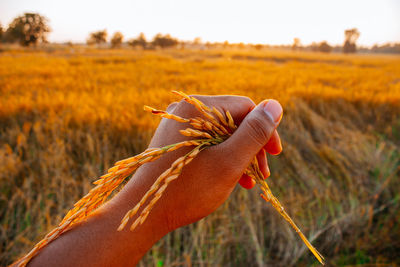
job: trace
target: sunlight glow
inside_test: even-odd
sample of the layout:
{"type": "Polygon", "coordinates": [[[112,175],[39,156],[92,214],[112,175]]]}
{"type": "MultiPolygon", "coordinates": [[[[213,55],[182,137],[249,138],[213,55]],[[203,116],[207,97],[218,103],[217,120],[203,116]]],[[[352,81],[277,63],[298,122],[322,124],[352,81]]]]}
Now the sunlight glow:
{"type": "Polygon", "coordinates": [[[361,33],[358,44],[371,46],[376,43],[395,42],[400,42],[400,1],[392,0],[362,0],[348,1],[344,0],[332,1],[309,0],[305,1],[254,1],[219,0],[189,1],[182,0],[168,1],[157,0],[147,1],[131,1],[125,0],[103,1],[81,1],[75,0],[65,1],[0,0],[0,21],[4,27],[15,17],[26,12],[37,12],[49,18],[53,31],[49,37],[49,41],[62,42],[68,41],[79,42],[84,42],[91,31],[107,29],[110,35],[116,31],[121,31],[128,39],[136,36],[143,31],[148,39],[160,32],[169,33],[173,36],[183,40],[192,40],[197,37],[201,37],[203,41],[222,42],[226,40],[233,42],[279,44],[289,44],[293,42],[293,38],[298,37],[303,45],[324,40],[332,44],[342,44],[344,37],[343,33],[345,29],[357,27],[361,33]]]}

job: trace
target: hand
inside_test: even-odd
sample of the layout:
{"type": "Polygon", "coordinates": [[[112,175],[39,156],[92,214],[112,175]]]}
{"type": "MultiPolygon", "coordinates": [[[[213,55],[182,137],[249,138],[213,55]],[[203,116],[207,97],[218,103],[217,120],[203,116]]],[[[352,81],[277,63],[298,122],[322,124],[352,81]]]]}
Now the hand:
{"type": "MultiPolygon", "coordinates": [[[[282,108],[276,100],[264,101],[257,107],[252,100],[246,97],[234,96],[194,96],[210,107],[214,106],[224,114],[228,109],[239,128],[228,140],[221,144],[208,148],[200,153],[189,165],[185,166],[183,171],[179,178],[170,184],[161,199],[157,204],[162,212],[169,231],[194,222],[206,216],[218,208],[228,197],[238,182],[246,188],[254,187],[254,181],[247,175],[240,177],[253,158],[257,154],[261,170],[266,178],[270,175],[265,151],[275,155],[282,151],[279,135],[276,130],[282,115],[282,108]],[[264,111],[264,107],[268,108],[273,119],[264,111]]],[[[151,183],[179,157],[189,152],[192,148],[186,148],[165,155],[156,161],[140,167],[131,183],[151,183]]],[[[163,119],[156,131],[149,147],[160,147],[189,139],[180,134],[178,130],[190,127],[190,125],[176,122],[171,120],[163,119]]],[[[191,105],[182,101],[171,105],[167,108],[167,112],[187,118],[200,116],[199,112],[191,105]]]]}
{"type": "MultiPolygon", "coordinates": [[[[203,150],[194,160],[184,167],[182,173],[177,180],[173,181],[156,204],[143,224],[130,231],[129,226],[137,217],[132,218],[123,231],[116,230],[126,212],[136,205],[161,173],[170,167],[171,163],[191,149],[184,148],[166,154],[154,162],[142,165],[121,192],[99,209],[84,222],[80,223],[44,248],[31,262],[29,266],[131,266],[137,263],[153,244],[169,232],[181,226],[195,222],[213,212],[228,198],[238,181],[247,188],[254,186],[249,177],[241,176],[256,154],[265,177],[270,176],[265,153],[279,154],[282,149],[280,139],[276,129],[282,117],[282,108],[276,100],[265,100],[256,106],[249,98],[236,96],[194,96],[209,106],[217,108],[221,111],[229,110],[238,128],[232,136],[222,143],[203,150]]],[[[163,118],[151,142],[149,147],[159,147],[179,142],[188,139],[178,132],[190,126],[163,118]]],[[[194,107],[182,101],[168,106],[168,112],[187,118],[200,116],[194,107]]]]}

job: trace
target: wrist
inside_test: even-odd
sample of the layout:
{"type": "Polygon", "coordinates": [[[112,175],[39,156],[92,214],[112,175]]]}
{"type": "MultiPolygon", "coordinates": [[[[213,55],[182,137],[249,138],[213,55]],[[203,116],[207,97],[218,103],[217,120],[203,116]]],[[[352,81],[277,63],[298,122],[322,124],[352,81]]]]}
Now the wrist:
{"type": "MultiPolygon", "coordinates": [[[[137,214],[132,217],[121,231],[117,230],[126,213],[134,207],[140,200],[150,186],[146,186],[140,182],[135,182],[133,177],[130,182],[111,200],[101,208],[96,216],[98,216],[109,223],[112,233],[110,242],[120,249],[119,253],[123,252],[125,256],[120,258],[131,258],[131,261],[127,262],[127,265],[136,264],[157,241],[170,232],[169,225],[165,216],[166,213],[163,207],[157,202],[153,209],[150,212],[146,220],[141,224],[137,225],[135,229],[131,231],[131,226],[135,220],[139,217],[143,208],[140,208],[137,214]]],[[[139,179],[142,181],[146,179],[139,179]]]]}

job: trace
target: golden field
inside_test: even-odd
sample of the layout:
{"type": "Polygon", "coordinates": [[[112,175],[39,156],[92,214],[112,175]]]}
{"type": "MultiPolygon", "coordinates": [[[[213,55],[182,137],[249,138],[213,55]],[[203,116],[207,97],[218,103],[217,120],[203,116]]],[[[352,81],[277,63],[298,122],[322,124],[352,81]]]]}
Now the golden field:
{"type": "MultiPolygon", "coordinates": [[[[269,158],[272,176],[269,181],[273,191],[308,238],[325,257],[329,266],[400,264],[400,131],[400,57],[369,55],[333,55],[277,51],[235,50],[212,50],[208,51],[182,50],[149,51],[92,49],[83,47],[40,50],[2,49],[0,56],[0,265],[8,264],[27,251],[59,222],[69,208],[91,188],[91,183],[116,161],[144,151],[159,120],[141,110],[144,104],[163,109],[176,98],[169,91],[180,90],[190,94],[237,94],[249,96],[256,102],[273,97],[282,103],[285,113],[280,128],[284,151],[281,155],[269,158]]],[[[279,214],[259,197],[257,189],[247,191],[238,187],[229,200],[213,214],[197,223],[177,230],[160,240],[140,263],[144,266],[303,266],[318,265],[316,261],[295,233],[279,214]]]]}

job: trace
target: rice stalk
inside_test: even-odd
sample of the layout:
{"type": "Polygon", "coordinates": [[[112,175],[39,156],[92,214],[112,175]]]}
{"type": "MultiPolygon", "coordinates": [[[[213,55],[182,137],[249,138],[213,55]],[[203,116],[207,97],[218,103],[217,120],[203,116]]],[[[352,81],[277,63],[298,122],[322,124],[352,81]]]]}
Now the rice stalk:
{"type": "MultiPolygon", "coordinates": [[[[179,131],[182,135],[195,138],[194,140],[185,141],[160,148],[150,148],[136,156],[119,161],[94,183],[96,187],[74,205],[73,209],[68,212],[57,228],[47,234],[43,240],[36,244],[34,248],[18,262],[18,266],[24,266],[46,245],[71,228],[72,225],[85,219],[93,213],[126,178],[134,173],[137,168],[148,162],[154,161],[166,153],[187,146],[196,146],[191,152],[179,158],[165,171],[160,175],[135,207],[127,212],[123,218],[117,230],[122,231],[127,224],[138,212],[142,208],[141,213],[130,226],[130,230],[134,230],[139,225],[143,224],[157,202],[162,196],[170,183],[178,178],[184,167],[188,164],[206,147],[219,144],[226,140],[237,128],[231,115],[227,110],[224,115],[218,109],[209,107],[196,98],[187,95],[182,92],[172,91],[198,110],[203,117],[185,118],[146,106],[143,109],[156,115],[183,123],[188,123],[194,128],[189,128],[179,131]]],[[[321,264],[324,264],[324,258],[311,244],[285,211],[282,205],[272,193],[259,168],[257,159],[256,156],[244,172],[253,178],[260,187],[262,191],[261,197],[267,202],[269,202],[292,227],[321,264]]]]}
{"type": "MultiPolygon", "coordinates": [[[[209,108],[196,98],[188,96],[182,92],[174,91],[172,92],[184,98],[184,100],[191,104],[204,116],[208,119],[209,124],[205,123],[201,124],[194,124],[197,126],[203,127],[203,134],[201,131],[190,129],[180,130],[180,133],[186,136],[211,138],[207,132],[208,131],[213,130],[213,136],[220,137],[223,141],[231,135],[225,127],[228,127],[233,133],[237,128],[229,111],[225,112],[228,122],[216,107],[209,108]],[[212,114],[216,115],[217,119],[212,114]]],[[[290,217],[285,211],[284,208],[277,198],[273,195],[262,173],[259,168],[258,161],[256,156],[245,172],[259,184],[262,191],[261,197],[267,202],[269,202],[292,227],[321,264],[324,264],[324,258],[312,245],[290,217]]],[[[173,117],[169,114],[167,116],[165,111],[162,116],[165,117],[173,117]]]]}
{"type": "Polygon", "coordinates": [[[179,158],[172,163],[171,167],[162,173],[157,179],[150,189],[146,193],[141,200],[132,210],[128,211],[122,220],[120,225],[118,228],[119,232],[124,228],[128,221],[136,214],[139,209],[154,192],[154,197],[131,226],[130,229],[132,232],[138,224],[138,223],[142,224],[144,222],[152,208],[162,195],[169,184],[169,183],[178,178],[178,177],[182,171],[184,166],[188,164],[197,156],[201,149],[202,145],[199,145],[189,153],[179,158]]]}
{"type": "Polygon", "coordinates": [[[74,204],[74,208],[70,210],[57,227],[47,234],[42,240],[37,243],[31,251],[16,262],[14,263],[18,266],[25,266],[42,248],[62,234],[71,229],[73,225],[84,220],[98,208],[102,204],[106,201],[108,196],[129,176],[135,172],[137,168],[146,163],[154,161],[166,153],[171,152],[186,146],[201,146],[205,141],[203,140],[189,140],[166,146],[159,148],[150,148],[135,156],[116,162],[112,168],[108,169],[108,172],[95,181],[94,183],[96,187],[89,191],[90,192],[74,204]]]}

